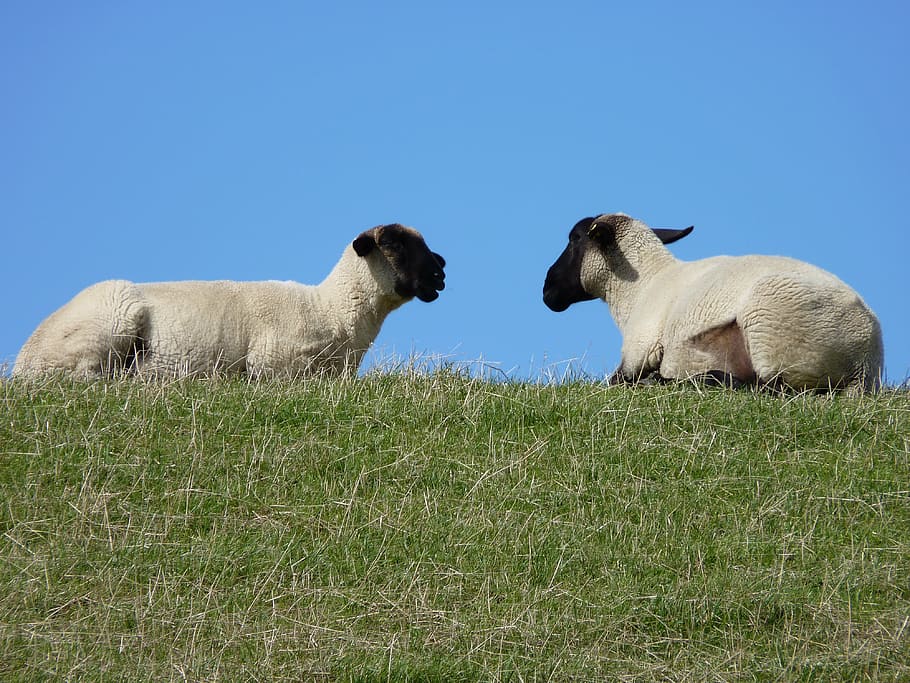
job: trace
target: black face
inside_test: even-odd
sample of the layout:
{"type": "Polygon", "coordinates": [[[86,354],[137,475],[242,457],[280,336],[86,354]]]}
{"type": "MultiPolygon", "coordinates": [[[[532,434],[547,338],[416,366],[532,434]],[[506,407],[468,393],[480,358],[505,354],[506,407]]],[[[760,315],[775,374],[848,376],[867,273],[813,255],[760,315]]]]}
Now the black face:
{"type": "Polygon", "coordinates": [[[364,232],[354,242],[353,246],[358,255],[365,256],[375,247],[386,257],[395,274],[395,293],[404,298],[416,297],[425,302],[431,302],[438,298],[438,292],[445,288],[445,261],[441,255],[430,251],[421,235],[415,231],[399,224],[389,224],[364,232]]]}
{"type": "MultiPolygon", "coordinates": [[[[569,243],[561,255],[548,271],[544,285],[543,296],[545,304],[553,311],[562,312],[574,303],[596,299],[583,288],[581,278],[581,270],[585,254],[591,248],[599,249],[608,258],[611,272],[622,279],[634,279],[637,275],[634,268],[626,260],[617,245],[617,236],[621,231],[628,230],[634,223],[633,219],[623,214],[605,214],[598,217],[588,217],[578,221],[569,234],[569,243]]],[[[690,234],[694,227],[690,226],[682,230],[670,229],[650,229],[664,245],[672,243],[690,234]]]]}
{"type": "Polygon", "coordinates": [[[587,217],[578,222],[570,231],[568,244],[557,260],[548,270],[543,289],[544,303],[554,312],[562,312],[575,302],[592,300],[596,298],[585,291],[581,283],[581,267],[585,251],[593,245],[588,232],[595,221],[594,217],[587,217]]]}

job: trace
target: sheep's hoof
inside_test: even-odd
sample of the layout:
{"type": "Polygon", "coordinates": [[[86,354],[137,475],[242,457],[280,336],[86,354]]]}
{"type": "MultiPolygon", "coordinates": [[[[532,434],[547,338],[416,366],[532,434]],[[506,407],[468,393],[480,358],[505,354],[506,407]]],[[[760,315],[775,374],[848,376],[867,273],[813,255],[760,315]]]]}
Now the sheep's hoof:
{"type": "Polygon", "coordinates": [[[660,375],[659,371],[653,371],[647,374],[642,374],[636,377],[629,377],[620,370],[617,370],[608,380],[608,385],[614,386],[617,385],[637,385],[650,386],[667,383],[667,379],[660,375]]]}
{"type": "Polygon", "coordinates": [[[729,373],[719,370],[713,370],[697,375],[691,378],[694,381],[708,387],[713,387],[733,389],[737,390],[747,388],[752,386],[753,382],[743,380],[729,373]]]}
{"type": "Polygon", "coordinates": [[[640,377],[635,383],[646,386],[651,386],[665,384],[667,381],[660,373],[655,371],[645,376],[640,377]]]}

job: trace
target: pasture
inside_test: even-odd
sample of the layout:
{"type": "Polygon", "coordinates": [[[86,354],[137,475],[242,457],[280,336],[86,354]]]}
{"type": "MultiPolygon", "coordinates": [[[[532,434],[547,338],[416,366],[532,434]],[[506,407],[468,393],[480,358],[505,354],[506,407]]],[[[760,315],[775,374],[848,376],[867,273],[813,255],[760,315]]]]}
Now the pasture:
{"type": "Polygon", "coordinates": [[[2,381],[0,394],[0,680],[273,681],[909,680],[910,676],[910,393],[895,390],[860,398],[725,391],[689,385],[615,388],[587,380],[550,384],[488,381],[445,368],[432,372],[376,372],[358,380],[249,383],[223,379],[148,382],[2,381]]]}

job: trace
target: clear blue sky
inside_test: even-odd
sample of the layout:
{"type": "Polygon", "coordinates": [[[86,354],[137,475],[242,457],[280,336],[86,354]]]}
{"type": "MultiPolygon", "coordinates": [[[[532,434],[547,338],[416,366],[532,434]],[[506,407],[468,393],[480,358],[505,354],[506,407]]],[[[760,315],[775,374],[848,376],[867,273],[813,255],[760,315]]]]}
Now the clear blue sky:
{"type": "Polygon", "coordinates": [[[910,182],[910,3],[768,2],[757,3],[297,2],[10,2],[0,4],[0,221],[2,228],[0,362],[10,362],[38,322],[84,287],[100,279],[287,279],[320,282],[355,235],[376,223],[401,222],[416,227],[448,262],[448,287],[432,305],[414,301],[389,317],[368,360],[416,352],[465,361],[481,358],[515,377],[558,373],[569,362],[595,377],[609,373],[619,360],[620,337],[603,302],[588,302],[556,315],[541,303],[542,280],[577,218],[621,210],[658,227],[696,225],[695,233],[672,248],[684,260],[719,254],[774,253],[805,259],[834,272],[860,292],[883,322],[888,380],[898,383],[910,375],[908,229],[910,182]]]}

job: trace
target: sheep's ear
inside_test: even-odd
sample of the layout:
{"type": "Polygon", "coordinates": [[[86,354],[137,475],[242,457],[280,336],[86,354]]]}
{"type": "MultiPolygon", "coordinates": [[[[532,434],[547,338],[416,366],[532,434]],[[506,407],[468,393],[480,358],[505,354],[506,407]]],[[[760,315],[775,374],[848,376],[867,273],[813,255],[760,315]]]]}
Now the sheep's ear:
{"type": "Polygon", "coordinates": [[[690,226],[681,230],[671,229],[653,228],[652,230],[661,240],[663,244],[670,244],[681,239],[691,233],[695,226],[690,226]]]}
{"type": "Polygon", "coordinates": [[[596,242],[602,246],[606,246],[615,243],[615,228],[610,224],[594,222],[587,230],[587,235],[591,240],[596,242]]]}
{"type": "Polygon", "coordinates": [[[358,256],[363,257],[370,253],[377,245],[373,236],[364,232],[354,240],[352,246],[358,256]]]}

